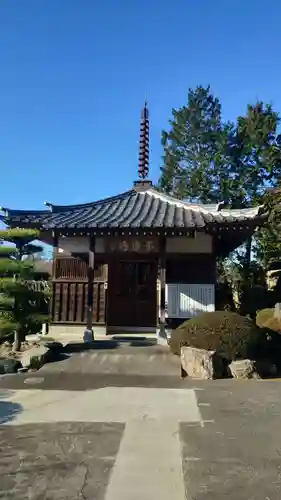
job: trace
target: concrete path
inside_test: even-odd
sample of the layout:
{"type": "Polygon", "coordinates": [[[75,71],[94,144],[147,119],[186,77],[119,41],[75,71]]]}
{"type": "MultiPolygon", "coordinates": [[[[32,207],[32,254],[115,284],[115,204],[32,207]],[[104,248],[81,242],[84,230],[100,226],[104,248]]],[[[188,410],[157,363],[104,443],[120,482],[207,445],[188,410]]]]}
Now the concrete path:
{"type": "Polygon", "coordinates": [[[4,406],[0,404],[0,422],[5,426],[13,426],[51,424],[59,424],[64,422],[79,423],[119,423],[125,425],[124,431],[119,450],[105,495],[105,500],[154,500],[158,497],[162,500],[183,499],[185,495],[179,434],[179,422],[202,422],[194,390],[188,389],[112,388],[108,388],[88,392],[67,391],[54,391],[30,389],[12,392],[7,391],[3,396],[4,406]],[[7,405],[9,405],[11,413],[9,418],[7,405]]]}
{"type": "Polygon", "coordinates": [[[196,425],[181,423],[180,428],[180,438],[182,445],[183,466],[188,500],[281,500],[281,435],[280,431],[281,399],[281,383],[277,381],[238,381],[226,380],[213,383],[200,384],[201,390],[197,392],[198,402],[200,410],[204,419],[204,425],[200,428],[196,425]]]}
{"type": "Polygon", "coordinates": [[[156,356],[160,374],[149,374],[148,362],[139,366],[142,372],[132,373],[136,365],[127,356],[131,355],[125,347],[123,351],[100,352],[101,356],[121,355],[114,364],[115,369],[123,364],[118,373],[102,371],[111,358],[93,367],[92,351],[83,356],[78,352],[64,362],[50,365],[33,374],[6,376],[0,380],[0,499],[7,500],[94,500],[167,500],[281,500],[281,439],[280,426],[281,404],[281,382],[251,381],[195,381],[179,378],[178,366],[168,357],[164,363],[161,357],[168,354],[163,351],[138,351],[137,356],[156,356]],[[78,364],[88,370],[70,370],[78,364]]]}
{"type": "Polygon", "coordinates": [[[120,422],[125,423],[136,419],[143,423],[148,419],[181,422],[200,422],[200,414],[198,409],[194,389],[165,389],[143,388],[120,388],[108,387],[102,389],[87,391],[54,391],[35,389],[29,389],[17,391],[6,391],[1,399],[11,404],[19,405],[21,409],[7,424],[12,425],[17,425],[38,423],[77,422],[120,422]]]}

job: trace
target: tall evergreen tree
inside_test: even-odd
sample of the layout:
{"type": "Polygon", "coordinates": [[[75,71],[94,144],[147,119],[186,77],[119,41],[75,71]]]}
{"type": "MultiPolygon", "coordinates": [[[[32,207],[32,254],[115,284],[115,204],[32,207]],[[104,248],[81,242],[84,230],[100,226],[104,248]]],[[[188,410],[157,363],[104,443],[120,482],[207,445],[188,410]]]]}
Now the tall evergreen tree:
{"type": "Polygon", "coordinates": [[[40,304],[42,300],[42,293],[27,285],[36,277],[32,262],[24,257],[43,251],[41,247],[31,244],[38,234],[37,231],[22,229],[8,229],[6,230],[0,230],[0,338],[14,331],[14,349],[19,350],[24,336],[28,331],[31,323],[38,322],[42,322],[46,317],[40,313],[40,304]]]}
{"type": "Polygon", "coordinates": [[[248,105],[246,116],[238,116],[237,120],[236,149],[235,164],[236,174],[239,179],[241,186],[242,197],[241,202],[243,206],[247,206],[260,203],[266,189],[270,186],[276,186],[281,176],[281,158],[280,139],[277,133],[277,128],[280,121],[278,113],[273,110],[271,105],[265,104],[262,102],[258,102],[254,105],[248,105]]]}
{"type": "MultiPolygon", "coordinates": [[[[280,120],[278,113],[273,110],[272,106],[259,101],[254,105],[248,105],[246,116],[238,116],[237,123],[235,167],[237,182],[237,191],[239,188],[240,199],[237,200],[239,205],[243,207],[252,206],[263,203],[265,194],[269,186],[275,187],[281,178],[281,158],[280,137],[277,131],[280,120]]],[[[251,256],[254,252],[258,259],[263,265],[267,265],[269,254],[272,250],[273,246],[277,245],[276,233],[273,226],[268,225],[256,234],[254,240],[250,237],[245,247],[245,253],[244,258],[246,267],[250,267],[251,256]]]]}
{"type": "Polygon", "coordinates": [[[281,239],[280,235],[281,223],[281,182],[276,187],[267,190],[263,198],[265,209],[269,216],[268,222],[257,237],[258,239],[257,256],[267,270],[271,264],[277,261],[281,265],[281,239]]]}
{"type": "MultiPolygon", "coordinates": [[[[272,106],[259,102],[248,106],[246,114],[238,117],[236,123],[223,123],[220,102],[211,92],[210,87],[199,86],[193,90],[189,88],[187,105],[172,111],[173,117],[170,123],[170,130],[162,132],[162,144],[164,149],[163,162],[158,188],[179,198],[206,203],[224,201],[231,208],[242,208],[262,203],[264,193],[269,186],[276,186],[281,178],[281,141],[277,131],[280,119],[278,113],[273,110],[272,106]]],[[[239,253],[243,265],[250,270],[251,258],[254,252],[261,263],[265,264],[276,240],[276,233],[272,226],[263,229],[254,237],[254,246],[250,237],[244,248],[244,252],[239,253]]]]}
{"type": "Polygon", "coordinates": [[[170,131],[162,131],[162,144],[164,149],[163,162],[158,188],[179,198],[206,203],[229,200],[231,187],[230,180],[232,176],[230,160],[231,146],[231,139],[234,132],[232,123],[222,124],[220,101],[211,92],[210,87],[199,86],[194,90],[189,88],[187,105],[177,110],[172,110],[173,119],[169,121],[170,131]]]}

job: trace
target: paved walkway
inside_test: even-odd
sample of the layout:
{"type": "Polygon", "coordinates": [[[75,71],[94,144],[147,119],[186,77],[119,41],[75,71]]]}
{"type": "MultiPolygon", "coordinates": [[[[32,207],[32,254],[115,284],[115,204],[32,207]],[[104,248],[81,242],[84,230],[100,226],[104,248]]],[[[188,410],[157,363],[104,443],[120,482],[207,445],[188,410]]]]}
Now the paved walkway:
{"type": "MultiPolygon", "coordinates": [[[[198,381],[182,380],[175,374],[164,377],[104,373],[72,373],[67,370],[53,372],[47,368],[32,375],[7,377],[0,381],[0,486],[0,499],[59,500],[66,499],[113,500],[172,500],[277,500],[281,499],[281,436],[280,432],[281,394],[281,382],[245,381],[198,381]]],[[[88,352],[86,356],[76,356],[89,364],[93,353],[88,352]]]]}
{"type": "Polygon", "coordinates": [[[166,500],[173,498],[184,499],[184,486],[182,469],[181,448],[179,437],[179,421],[200,422],[201,418],[194,391],[190,389],[113,388],[108,388],[84,392],[63,391],[25,390],[7,394],[5,399],[11,406],[15,405],[20,408],[9,422],[8,415],[3,415],[4,425],[15,426],[49,424],[56,425],[64,422],[79,423],[117,423],[125,425],[122,440],[105,496],[105,500],[145,500],[159,498],[166,500]]]}

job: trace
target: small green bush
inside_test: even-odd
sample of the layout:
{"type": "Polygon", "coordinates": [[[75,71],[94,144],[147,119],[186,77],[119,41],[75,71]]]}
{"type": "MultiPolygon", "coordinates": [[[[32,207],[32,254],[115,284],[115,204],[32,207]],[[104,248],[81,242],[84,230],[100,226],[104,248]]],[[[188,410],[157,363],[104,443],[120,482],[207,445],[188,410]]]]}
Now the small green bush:
{"type": "Polygon", "coordinates": [[[274,309],[270,308],[266,308],[258,311],[256,315],[256,323],[258,327],[262,328],[266,326],[267,321],[273,317],[274,315],[274,309]]]}
{"type": "Polygon", "coordinates": [[[170,346],[171,351],[176,355],[180,355],[180,350],[182,346],[189,346],[209,350],[216,350],[225,360],[230,361],[241,358],[255,358],[257,351],[263,350],[261,346],[266,342],[265,332],[257,327],[251,320],[234,312],[222,311],[215,311],[217,312],[204,313],[183,323],[180,327],[172,332],[170,346]]]}

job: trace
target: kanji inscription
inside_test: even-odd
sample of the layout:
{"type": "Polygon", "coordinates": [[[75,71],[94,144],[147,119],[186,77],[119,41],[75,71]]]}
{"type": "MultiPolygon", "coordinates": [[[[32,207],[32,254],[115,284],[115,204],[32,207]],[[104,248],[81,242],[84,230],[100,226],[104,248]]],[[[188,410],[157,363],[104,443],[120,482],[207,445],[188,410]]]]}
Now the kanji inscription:
{"type": "Polygon", "coordinates": [[[158,241],[153,239],[123,238],[107,238],[105,245],[107,252],[136,253],[153,253],[158,252],[158,241]]]}

